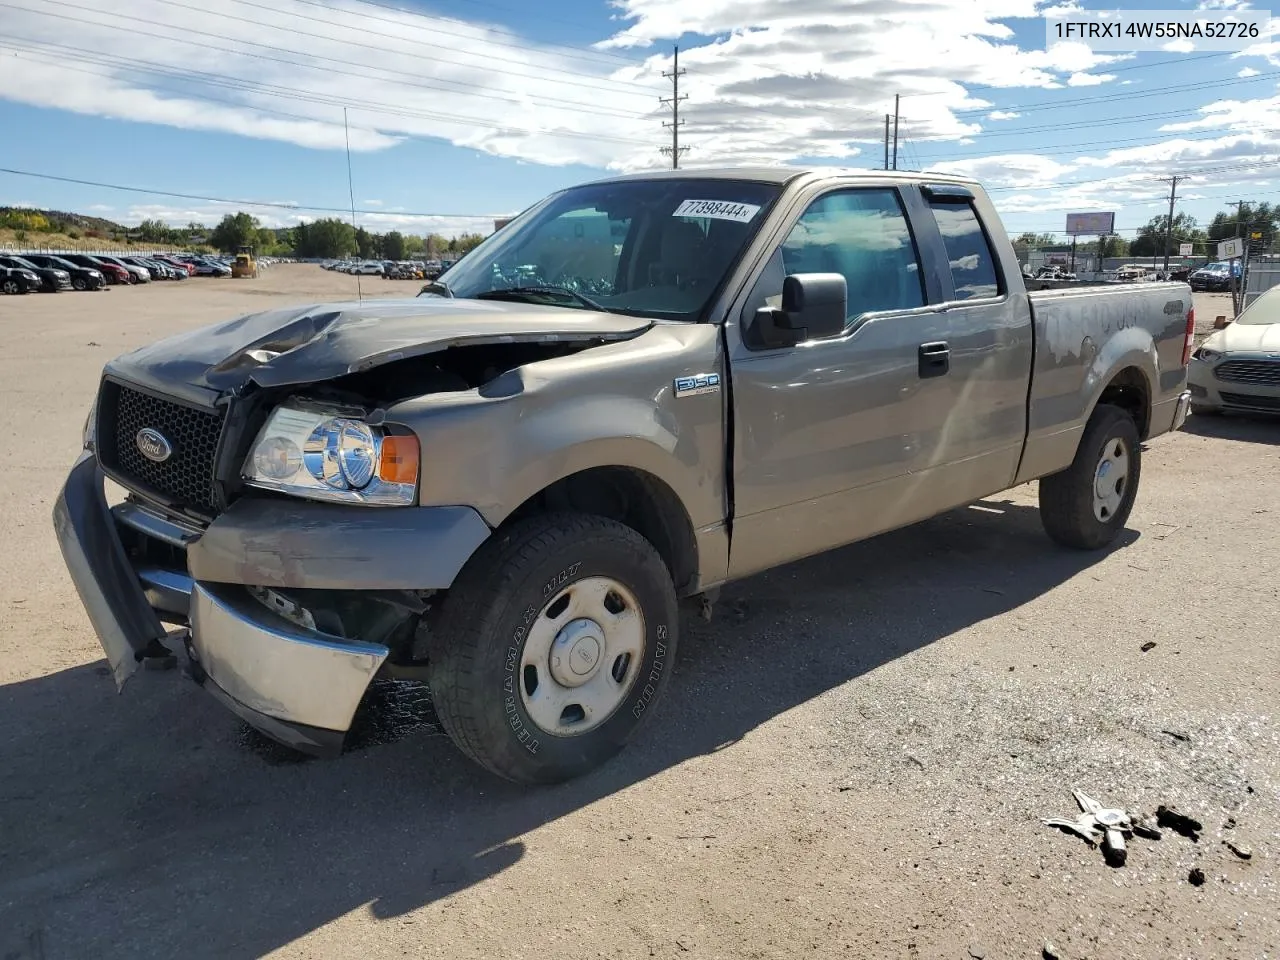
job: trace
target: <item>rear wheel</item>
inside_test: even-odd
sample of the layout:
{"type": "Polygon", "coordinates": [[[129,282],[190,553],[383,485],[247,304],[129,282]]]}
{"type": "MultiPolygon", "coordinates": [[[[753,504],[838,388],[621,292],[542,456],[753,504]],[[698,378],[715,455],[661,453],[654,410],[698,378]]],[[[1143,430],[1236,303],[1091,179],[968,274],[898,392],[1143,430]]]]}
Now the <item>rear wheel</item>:
{"type": "Polygon", "coordinates": [[[1065,546],[1090,550],[1102,548],[1112,542],[1126,523],[1135,501],[1141,470],[1140,440],[1136,424],[1128,412],[1112,405],[1099,404],[1088,423],[1071,466],[1061,472],[1042,478],[1039,485],[1040,516],[1045,530],[1052,539],[1065,546]]]}
{"type": "Polygon", "coordinates": [[[436,709],[446,732],[464,754],[501,777],[521,783],[554,783],[582,775],[614,756],[655,708],[673,666],[678,625],[676,596],[668,570],[653,546],[636,532],[612,520],[580,514],[552,514],[517,523],[482,546],[456,580],[430,633],[428,677],[436,709]]]}

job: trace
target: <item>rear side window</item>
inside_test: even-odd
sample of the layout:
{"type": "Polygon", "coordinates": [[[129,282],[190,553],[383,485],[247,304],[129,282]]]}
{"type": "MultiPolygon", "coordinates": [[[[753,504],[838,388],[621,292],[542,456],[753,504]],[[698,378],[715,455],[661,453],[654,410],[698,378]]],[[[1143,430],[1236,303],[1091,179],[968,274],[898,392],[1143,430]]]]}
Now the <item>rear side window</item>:
{"type": "Polygon", "coordinates": [[[930,205],[940,230],[950,264],[957,300],[998,296],[1001,292],[993,253],[972,203],[945,203],[931,200],[930,205]]]}

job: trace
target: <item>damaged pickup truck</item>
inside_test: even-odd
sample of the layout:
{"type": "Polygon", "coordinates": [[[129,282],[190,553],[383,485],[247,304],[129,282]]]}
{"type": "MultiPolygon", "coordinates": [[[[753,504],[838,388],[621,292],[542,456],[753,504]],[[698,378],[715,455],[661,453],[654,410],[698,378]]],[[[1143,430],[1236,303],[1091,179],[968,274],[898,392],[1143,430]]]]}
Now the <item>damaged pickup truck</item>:
{"type": "Polygon", "coordinates": [[[1193,329],[1190,289],[1183,283],[1147,283],[1027,293],[1012,246],[982,187],[957,177],[773,168],[638,174],[567,188],[530,207],[414,298],[273,309],[163,340],[107,364],[79,454],[53,512],[66,564],[120,686],[142,665],[185,655],[192,677],[233,712],[271,737],[313,754],[336,754],[374,677],[425,676],[444,727],[460,750],[494,773],[519,782],[554,782],[582,774],[615,754],[657,707],[674,667],[682,601],[708,610],[722,584],[904,526],[1037,479],[1044,528],[1060,545],[1102,549],[1125,524],[1138,489],[1143,442],[1179,427],[1187,414],[1186,374],[1193,329]],[[127,492],[111,505],[104,476],[127,492]]]}

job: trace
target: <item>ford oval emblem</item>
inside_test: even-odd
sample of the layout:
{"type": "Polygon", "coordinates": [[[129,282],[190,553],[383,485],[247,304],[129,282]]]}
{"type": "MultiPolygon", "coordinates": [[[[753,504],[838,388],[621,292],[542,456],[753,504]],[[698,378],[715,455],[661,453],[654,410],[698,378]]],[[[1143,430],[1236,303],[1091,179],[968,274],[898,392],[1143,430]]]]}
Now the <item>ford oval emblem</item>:
{"type": "Polygon", "coordinates": [[[171,444],[164,436],[154,429],[148,427],[139,430],[136,436],[136,446],[142,455],[153,462],[163,462],[169,458],[173,452],[171,444]]]}

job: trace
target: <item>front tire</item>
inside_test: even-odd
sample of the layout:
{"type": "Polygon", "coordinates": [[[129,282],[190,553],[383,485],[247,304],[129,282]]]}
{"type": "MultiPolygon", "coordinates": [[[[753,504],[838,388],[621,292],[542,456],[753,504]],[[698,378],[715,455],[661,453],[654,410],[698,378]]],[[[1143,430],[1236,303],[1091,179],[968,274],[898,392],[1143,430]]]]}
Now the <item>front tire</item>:
{"type": "Polygon", "coordinates": [[[21,293],[22,289],[18,281],[11,280],[6,280],[0,287],[4,294],[9,295],[15,295],[21,293]]]}
{"type": "Polygon", "coordinates": [[[668,569],[652,545],[629,527],[603,517],[562,513],[535,516],[499,533],[479,549],[459,575],[430,631],[428,681],[442,726],[463,753],[498,776],[520,783],[557,783],[582,775],[616,755],[658,704],[674,663],[678,628],[676,595],[668,569]]]}
{"type": "Polygon", "coordinates": [[[72,281],[72,285],[75,290],[83,292],[89,288],[86,280],[82,278],[77,278],[72,281]]]}
{"type": "Polygon", "coordinates": [[[1067,469],[1041,479],[1039,486],[1040,515],[1045,532],[1057,543],[1074,549],[1097,550],[1109,545],[1124,527],[1135,501],[1141,470],[1141,447],[1137,426],[1129,412],[1112,405],[1100,403],[1089,420],[1072,463],[1067,469]]]}

